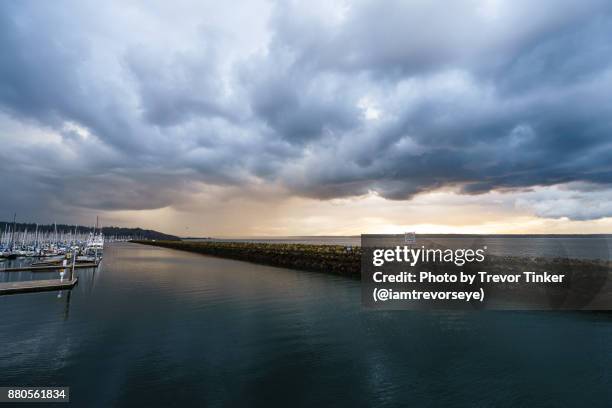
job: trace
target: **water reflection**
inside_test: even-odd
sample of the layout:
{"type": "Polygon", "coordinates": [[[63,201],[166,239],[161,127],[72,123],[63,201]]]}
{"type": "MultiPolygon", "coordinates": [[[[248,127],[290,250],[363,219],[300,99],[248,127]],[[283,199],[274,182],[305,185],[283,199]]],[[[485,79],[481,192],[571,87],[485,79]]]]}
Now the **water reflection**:
{"type": "Polygon", "coordinates": [[[79,284],[71,291],[38,293],[0,297],[0,368],[2,384],[70,385],[74,405],[87,407],[132,406],[452,406],[610,406],[612,399],[610,368],[612,364],[612,325],[608,314],[488,312],[459,313],[375,312],[361,309],[359,282],[350,279],[263,266],[132,244],[116,244],[107,249],[101,270],[79,270],[79,284]]]}

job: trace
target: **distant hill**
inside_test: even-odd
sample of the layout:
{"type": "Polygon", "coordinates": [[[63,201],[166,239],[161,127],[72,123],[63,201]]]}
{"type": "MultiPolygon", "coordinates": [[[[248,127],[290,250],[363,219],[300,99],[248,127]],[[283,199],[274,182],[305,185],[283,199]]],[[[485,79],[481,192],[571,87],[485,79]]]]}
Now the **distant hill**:
{"type": "MultiPolygon", "coordinates": [[[[102,231],[105,236],[128,237],[135,239],[176,240],[181,240],[177,236],[166,234],[153,230],[138,228],[130,228],[109,226],[111,227],[102,227],[102,231]]],[[[78,226],[62,224],[55,226],[51,224],[49,225],[38,225],[38,230],[40,233],[53,232],[57,226],[57,233],[63,233],[74,232],[76,227],[76,233],[87,233],[93,231],[93,227],[78,226]]],[[[28,230],[28,232],[34,232],[36,229],[36,223],[16,223],[16,231],[21,232],[28,230]]],[[[4,233],[12,226],[12,222],[0,221],[0,234],[4,233]]]]}
{"type": "Polygon", "coordinates": [[[148,230],[140,228],[107,227],[103,227],[102,229],[105,236],[131,236],[137,240],[139,235],[143,239],[168,240],[180,240],[180,238],[176,236],[163,233],[153,230],[148,230]]]}

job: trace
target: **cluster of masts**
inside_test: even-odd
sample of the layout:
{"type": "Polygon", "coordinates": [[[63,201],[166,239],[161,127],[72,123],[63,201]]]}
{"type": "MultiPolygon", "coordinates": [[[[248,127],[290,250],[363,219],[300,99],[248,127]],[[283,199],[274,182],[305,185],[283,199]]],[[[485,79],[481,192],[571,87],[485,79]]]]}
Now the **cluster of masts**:
{"type": "Polygon", "coordinates": [[[49,231],[41,232],[37,230],[29,231],[27,228],[22,231],[12,231],[11,226],[7,226],[0,236],[0,246],[7,248],[12,245],[15,247],[37,247],[49,245],[67,245],[75,243],[82,242],[87,240],[91,232],[76,232],[76,227],[74,231],[49,231]]]}
{"type": "Polygon", "coordinates": [[[43,257],[61,255],[76,251],[83,254],[91,252],[101,253],[105,242],[118,240],[117,237],[106,238],[97,226],[85,231],[77,226],[69,230],[58,230],[56,223],[52,231],[40,231],[37,224],[33,230],[24,229],[18,232],[14,218],[12,225],[7,225],[4,230],[0,232],[0,258],[33,257],[43,257]]]}

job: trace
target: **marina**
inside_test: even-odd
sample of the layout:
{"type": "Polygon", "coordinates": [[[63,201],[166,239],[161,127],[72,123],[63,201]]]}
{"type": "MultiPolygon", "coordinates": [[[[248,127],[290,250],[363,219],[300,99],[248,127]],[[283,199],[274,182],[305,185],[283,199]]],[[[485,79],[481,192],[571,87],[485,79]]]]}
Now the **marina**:
{"type": "Polygon", "coordinates": [[[40,229],[37,224],[32,234],[26,227],[18,232],[15,213],[12,224],[6,227],[0,238],[0,261],[5,267],[0,269],[4,282],[0,282],[0,296],[19,293],[70,290],[77,284],[78,280],[75,270],[84,269],[97,269],[101,261],[104,248],[105,239],[96,219],[96,226],[86,233],[77,226],[68,231],[57,228],[55,223],[52,230],[40,229]],[[9,277],[9,273],[30,272],[29,279],[12,281],[9,277]],[[52,274],[45,279],[34,278],[34,274],[43,274],[52,274]]]}
{"type": "Polygon", "coordinates": [[[136,238],[131,235],[115,234],[115,231],[120,229],[112,227],[106,229],[113,231],[110,236],[105,235],[97,218],[95,224],[91,226],[73,225],[62,225],[55,223],[48,225],[42,225],[30,223],[16,223],[17,215],[14,214],[12,222],[0,222],[0,262],[24,258],[32,259],[32,264],[41,263],[39,264],[61,261],[75,251],[78,255],[77,262],[94,262],[97,256],[101,256],[105,242],[119,242],[126,241],[136,238]]]}

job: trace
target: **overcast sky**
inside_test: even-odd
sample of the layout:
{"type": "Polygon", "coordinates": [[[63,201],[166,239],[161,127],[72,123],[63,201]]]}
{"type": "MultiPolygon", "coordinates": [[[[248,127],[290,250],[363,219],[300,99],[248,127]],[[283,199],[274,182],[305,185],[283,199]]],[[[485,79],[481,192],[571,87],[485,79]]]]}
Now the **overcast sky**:
{"type": "Polygon", "coordinates": [[[240,3],[212,1],[9,1],[0,1],[0,219],[10,219],[14,210],[23,221],[93,223],[98,214],[106,224],[144,226],[182,235],[357,234],[363,232],[532,232],[612,232],[612,2],[592,0],[491,1],[247,1],[240,3]]]}

